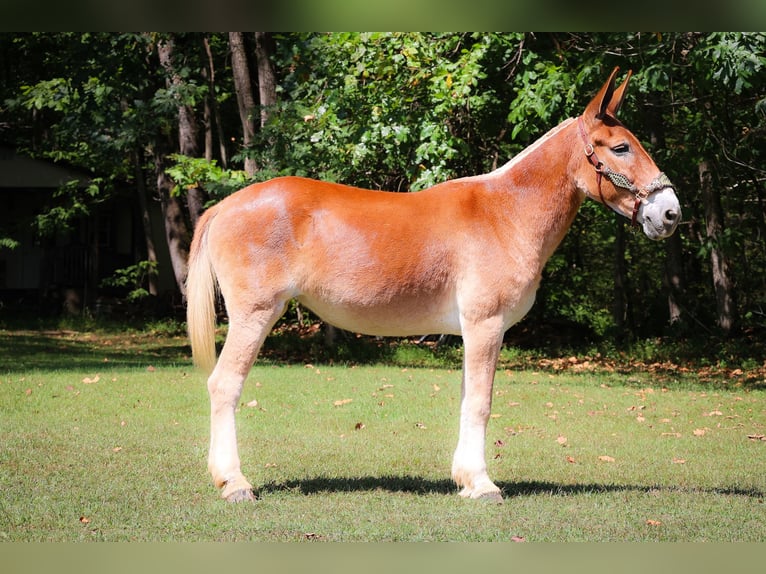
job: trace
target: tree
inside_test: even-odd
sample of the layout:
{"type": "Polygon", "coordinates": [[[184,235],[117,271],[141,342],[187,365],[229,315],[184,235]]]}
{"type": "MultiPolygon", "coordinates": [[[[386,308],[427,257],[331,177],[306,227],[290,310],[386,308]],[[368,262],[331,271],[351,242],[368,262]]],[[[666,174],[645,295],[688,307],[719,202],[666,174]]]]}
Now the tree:
{"type": "MultiPolygon", "coordinates": [[[[239,114],[242,127],[242,145],[245,150],[253,146],[256,130],[256,122],[255,118],[256,104],[252,84],[252,79],[248,59],[244,32],[229,32],[229,40],[232,58],[232,71],[236,92],[239,114]]],[[[244,169],[251,176],[255,174],[257,167],[254,159],[246,154],[244,161],[244,169]]]]}
{"type": "MultiPolygon", "coordinates": [[[[175,185],[167,173],[167,156],[171,151],[173,145],[168,142],[158,141],[153,148],[157,186],[161,202],[167,243],[176,282],[181,293],[185,294],[185,283],[190,240],[190,232],[186,223],[180,198],[173,191],[175,185]]],[[[166,39],[161,39],[157,44],[157,53],[160,64],[167,74],[167,84],[169,89],[180,89],[183,84],[176,73],[173,60],[175,47],[172,36],[166,39]]],[[[191,136],[189,132],[194,129],[190,124],[193,114],[177,92],[179,120],[179,136],[188,140],[191,136]]]]}
{"type": "MultiPolygon", "coordinates": [[[[572,323],[601,336],[624,330],[626,338],[663,333],[672,322],[676,334],[740,323],[744,331],[763,326],[766,306],[766,170],[766,80],[764,73],[765,33],[653,33],[429,34],[425,33],[243,34],[100,34],[0,34],[0,128],[5,139],[39,156],[60,160],[99,175],[91,189],[61,191],[52,210],[39,219],[40,230],[52,230],[108,201],[118,183],[131,185],[148,207],[156,196],[166,204],[167,237],[153,246],[147,233],[146,256],[169,245],[176,258],[174,273],[181,290],[186,243],[202,204],[216,200],[249,182],[286,174],[302,175],[378,189],[414,191],[446,179],[485,172],[498,167],[563,119],[577,113],[614,64],[635,71],[621,118],[644,142],[662,170],[670,176],[682,198],[684,219],[676,235],[662,244],[647,243],[614,222],[612,213],[586,201],[569,234],[548,264],[533,314],[539,323],[572,323]]],[[[13,235],[0,229],[0,243],[9,245],[13,235]]]]}
{"type": "Polygon", "coordinates": [[[721,206],[720,195],[714,191],[713,178],[707,162],[703,160],[699,165],[700,189],[704,207],[706,223],[706,236],[710,243],[710,258],[712,270],[712,281],[714,287],[718,320],[718,324],[725,334],[729,334],[734,330],[737,324],[738,315],[736,303],[736,292],[732,283],[729,259],[721,243],[725,237],[723,210],[721,206]]]}
{"type": "Polygon", "coordinates": [[[267,32],[255,32],[256,56],[258,75],[257,75],[259,90],[260,120],[260,127],[263,128],[268,120],[270,110],[277,102],[277,83],[275,71],[273,66],[272,59],[274,52],[274,42],[272,34],[267,32]]]}

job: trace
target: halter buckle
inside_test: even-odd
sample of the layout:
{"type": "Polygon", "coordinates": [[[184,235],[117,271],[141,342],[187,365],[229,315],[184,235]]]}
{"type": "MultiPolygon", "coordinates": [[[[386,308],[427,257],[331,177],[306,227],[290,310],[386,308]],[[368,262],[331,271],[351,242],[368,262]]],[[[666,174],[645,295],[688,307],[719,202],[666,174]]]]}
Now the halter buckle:
{"type": "Polygon", "coordinates": [[[654,190],[646,189],[639,189],[635,194],[636,200],[642,203],[649,197],[654,190]]]}

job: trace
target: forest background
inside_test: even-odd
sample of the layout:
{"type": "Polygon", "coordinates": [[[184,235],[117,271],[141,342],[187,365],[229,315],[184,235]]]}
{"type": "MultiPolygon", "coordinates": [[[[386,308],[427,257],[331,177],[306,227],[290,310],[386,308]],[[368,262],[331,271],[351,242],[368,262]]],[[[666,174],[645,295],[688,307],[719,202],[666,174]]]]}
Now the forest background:
{"type": "MultiPolygon", "coordinates": [[[[130,189],[144,211],[153,201],[161,204],[166,232],[161,246],[146,229],[145,257],[116,277],[130,285],[130,297],[157,297],[157,250],[168,249],[178,292],[182,296],[190,236],[203,208],[251,182],[292,174],[399,192],[414,192],[447,179],[486,172],[500,166],[556,124],[578,114],[615,65],[635,73],[620,118],[643,141],[656,162],[676,185],[684,218],[673,238],[656,244],[630,232],[629,223],[594,202],[586,202],[567,237],[547,265],[535,306],[515,332],[572,332],[583,338],[627,342],[650,338],[732,340],[760,348],[766,325],[766,52],[766,33],[148,33],[0,33],[0,141],[35,157],[55,160],[93,174],[88,188],[64,187],[33,223],[41,237],[58,233],[118,192],[130,189]]],[[[0,229],[0,250],[18,247],[12,228],[0,229]]],[[[306,316],[290,313],[289,322],[306,316]]]]}

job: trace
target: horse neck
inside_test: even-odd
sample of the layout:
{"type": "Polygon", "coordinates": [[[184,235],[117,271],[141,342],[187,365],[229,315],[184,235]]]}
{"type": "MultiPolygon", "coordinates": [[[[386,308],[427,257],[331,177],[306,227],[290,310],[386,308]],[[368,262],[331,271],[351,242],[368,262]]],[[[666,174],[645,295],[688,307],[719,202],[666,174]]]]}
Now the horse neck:
{"type": "Polygon", "coordinates": [[[542,266],[559,244],[568,230],[584,198],[575,179],[576,153],[582,149],[577,138],[576,121],[570,118],[555,127],[504,165],[487,175],[496,182],[494,187],[502,196],[505,209],[498,210],[507,220],[507,226],[515,244],[523,243],[540,255],[542,266]]]}

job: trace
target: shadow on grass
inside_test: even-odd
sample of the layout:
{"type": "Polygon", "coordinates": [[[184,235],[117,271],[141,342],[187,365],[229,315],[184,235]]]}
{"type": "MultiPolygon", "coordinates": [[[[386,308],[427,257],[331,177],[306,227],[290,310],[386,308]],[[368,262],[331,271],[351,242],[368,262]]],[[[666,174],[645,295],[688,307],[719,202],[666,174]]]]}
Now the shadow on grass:
{"type": "Polygon", "coordinates": [[[0,372],[19,372],[33,369],[48,370],[73,369],[89,370],[109,368],[144,368],[148,366],[173,366],[190,362],[190,352],[187,341],[181,338],[164,338],[153,340],[149,337],[139,336],[137,340],[128,340],[126,335],[122,336],[91,334],[61,331],[25,331],[21,332],[0,332],[0,372]]]}
{"type": "MultiPolygon", "coordinates": [[[[0,330],[0,372],[23,372],[31,369],[50,370],[72,369],[89,370],[111,368],[130,368],[191,366],[191,352],[183,324],[177,324],[173,329],[136,331],[119,325],[112,325],[105,331],[85,331],[60,329],[42,330],[0,330]]],[[[501,356],[500,369],[546,371],[554,373],[571,373],[589,376],[591,372],[613,374],[614,383],[632,384],[629,373],[649,373],[657,384],[673,388],[737,388],[754,390],[766,388],[766,352],[758,345],[738,350],[732,346],[729,362],[712,366],[712,360],[703,352],[697,353],[695,362],[684,359],[679,362],[642,358],[613,360],[605,357],[601,362],[589,354],[573,361],[570,353],[563,358],[536,352],[524,352],[512,349],[501,356]],[[589,369],[577,369],[588,363],[589,369]]],[[[342,332],[333,346],[328,347],[320,332],[304,333],[288,329],[274,330],[266,340],[256,365],[279,364],[382,365],[418,368],[445,368],[460,369],[462,365],[462,346],[459,336],[442,343],[432,337],[425,340],[364,337],[342,332]]],[[[683,350],[677,345],[682,356],[694,355],[693,346],[683,350]]],[[[223,338],[219,333],[218,341],[219,349],[223,338]]]]}
{"type": "MultiPolygon", "coordinates": [[[[327,492],[359,492],[374,491],[397,492],[424,495],[428,494],[457,495],[457,486],[450,480],[431,480],[410,476],[388,476],[374,477],[361,477],[333,478],[321,477],[268,483],[256,490],[256,494],[289,490],[296,490],[305,495],[317,494],[327,492]]],[[[675,486],[615,484],[560,484],[542,481],[523,481],[519,482],[497,482],[505,498],[526,497],[538,495],[561,496],[584,494],[598,494],[616,492],[636,492],[651,493],[655,492],[704,493],[728,496],[734,495],[762,499],[766,493],[757,489],[744,489],[732,487],[698,488],[683,488],[675,486]]]]}

